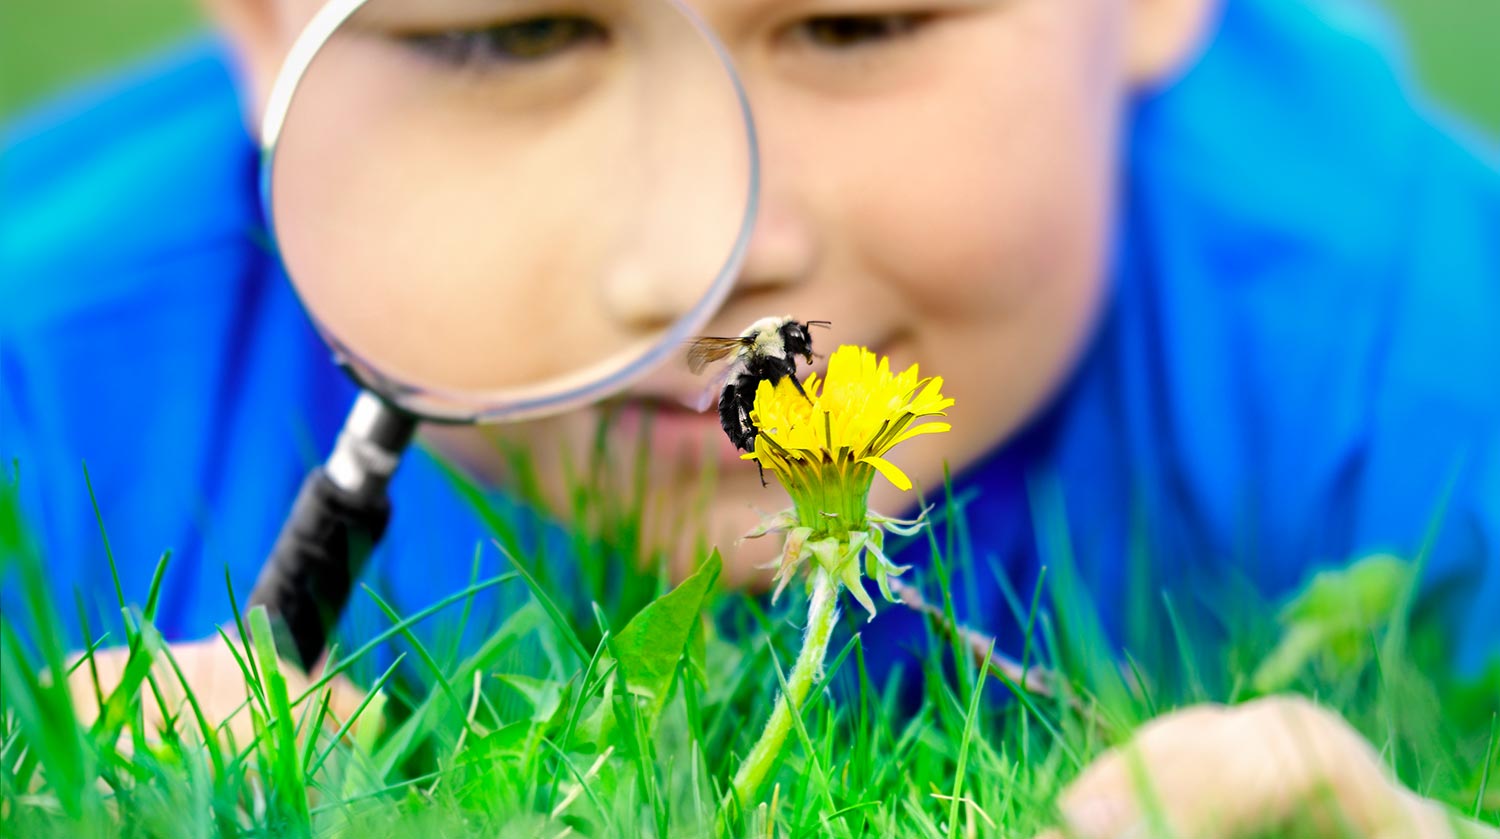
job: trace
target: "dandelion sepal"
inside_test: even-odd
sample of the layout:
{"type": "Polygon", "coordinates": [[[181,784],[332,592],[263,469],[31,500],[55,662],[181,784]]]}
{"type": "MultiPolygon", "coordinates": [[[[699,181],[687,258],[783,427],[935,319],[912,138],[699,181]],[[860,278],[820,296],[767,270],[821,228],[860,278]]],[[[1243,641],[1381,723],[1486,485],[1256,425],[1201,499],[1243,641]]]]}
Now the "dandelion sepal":
{"type": "Polygon", "coordinates": [[[914,519],[904,519],[889,517],[873,512],[868,512],[867,517],[872,523],[880,526],[883,530],[903,536],[912,536],[919,532],[926,524],[926,517],[931,509],[931,505],[927,505],[914,519]]]}

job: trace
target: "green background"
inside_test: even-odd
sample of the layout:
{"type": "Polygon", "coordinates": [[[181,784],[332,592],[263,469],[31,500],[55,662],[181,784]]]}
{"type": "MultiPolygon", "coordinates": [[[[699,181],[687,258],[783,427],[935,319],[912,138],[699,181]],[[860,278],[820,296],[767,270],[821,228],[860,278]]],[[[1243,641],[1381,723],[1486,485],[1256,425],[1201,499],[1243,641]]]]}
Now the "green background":
{"type": "MultiPolygon", "coordinates": [[[[0,0],[0,120],[56,91],[187,34],[203,25],[194,0],[0,0]]],[[[1495,137],[1500,137],[1500,0],[1372,0],[1387,7],[1407,32],[1419,78],[1439,99],[1463,111],[1495,137]]]]}

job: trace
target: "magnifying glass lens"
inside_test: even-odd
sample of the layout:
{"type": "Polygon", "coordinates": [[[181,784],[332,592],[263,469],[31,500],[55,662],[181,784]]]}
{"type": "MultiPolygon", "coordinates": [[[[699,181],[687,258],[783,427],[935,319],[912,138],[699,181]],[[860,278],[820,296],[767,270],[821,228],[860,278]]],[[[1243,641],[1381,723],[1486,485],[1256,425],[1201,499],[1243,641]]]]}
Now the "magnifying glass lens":
{"type": "Polygon", "coordinates": [[[702,328],[727,293],[748,241],[756,194],[754,135],[742,91],[718,44],[678,0],[328,0],[294,46],[269,100],[263,132],[263,192],[284,267],[323,336],[363,389],[325,465],[310,473],[249,599],[266,607],[284,629],[286,650],[305,666],[316,661],[373,546],[380,541],[391,513],[385,489],[420,419],[460,422],[521,419],[565,411],[608,396],[674,355],[702,328]]]}
{"type": "Polygon", "coordinates": [[[720,50],[682,6],[667,0],[441,0],[369,0],[335,20],[291,92],[275,141],[269,188],[272,219],[285,267],[314,320],[348,367],[369,387],[414,414],[445,419],[497,419],[545,413],[600,398],[662,359],[700,328],[722,297],[741,253],[751,217],[753,144],[742,96],[720,50]]]}

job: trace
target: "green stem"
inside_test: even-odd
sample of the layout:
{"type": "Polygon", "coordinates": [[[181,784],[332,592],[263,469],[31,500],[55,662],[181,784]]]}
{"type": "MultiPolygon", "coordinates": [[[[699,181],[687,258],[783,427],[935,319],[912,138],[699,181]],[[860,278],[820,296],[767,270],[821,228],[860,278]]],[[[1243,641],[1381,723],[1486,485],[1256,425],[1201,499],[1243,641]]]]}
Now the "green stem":
{"type": "Polygon", "coordinates": [[[813,583],[803,647],[787,681],[786,690],[777,700],[763,733],[743,762],[734,780],[732,795],[739,805],[748,811],[792,728],[793,712],[798,714],[814,682],[821,677],[823,664],[836,620],[839,583],[820,567],[814,567],[813,583]]]}

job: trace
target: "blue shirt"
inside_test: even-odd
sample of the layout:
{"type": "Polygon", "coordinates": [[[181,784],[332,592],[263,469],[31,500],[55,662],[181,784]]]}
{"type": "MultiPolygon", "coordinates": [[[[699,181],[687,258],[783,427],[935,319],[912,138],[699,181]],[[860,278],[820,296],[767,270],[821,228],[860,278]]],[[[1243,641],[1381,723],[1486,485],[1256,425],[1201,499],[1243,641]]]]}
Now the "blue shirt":
{"type": "MultiPolygon", "coordinates": [[[[1016,648],[1018,631],[997,579],[1028,600],[1040,566],[1070,556],[1114,638],[1144,619],[1130,604],[1161,586],[1195,596],[1239,573],[1268,598],[1287,592],[1315,568],[1381,549],[1413,557],[1428,543],[1423,592],[1458,638],[1457,659],[1471,669],[1500,649],[1500,170],[1472,136],[1461,142],[1418,105],[1361,20],[1298,0],[1230,0],[1213,43],[1181,80],[1132,102],[1111,300],[1076,372],[1028,428],[957,477],[973,561],[957,572],[959,612],[1016,648]]],[[[141,601],[160,553],[172,550],[158,624],[170,638],[202,636],[228,617],[225,568],[241,598],[249,591],[306,469],[324,456],[354,395],[274,266],[256,194],[256,160],[219,46],[208,44],[168,57],[113,86],[61,102],[7,129],[0,181],[0,458],[18,461],[23,496],[66,616],[70,588],[108,610],[114,591],[80,462],[86,464],[129,600],[141,601]]],[[[486,533],[425,454],[413,453],[391,487],[396,516],[370,573],[410,611],[466,585],[475,547],[486,533]]],[[[901,644],[918,622],[892,609],[868,627],[867,642],[901,644]]],[[[493,550],[483,553],[481,576],[501,571],[493,550]]],[[[4,588],[4,609],[15,615],[15,592],[4,588]]]]}

